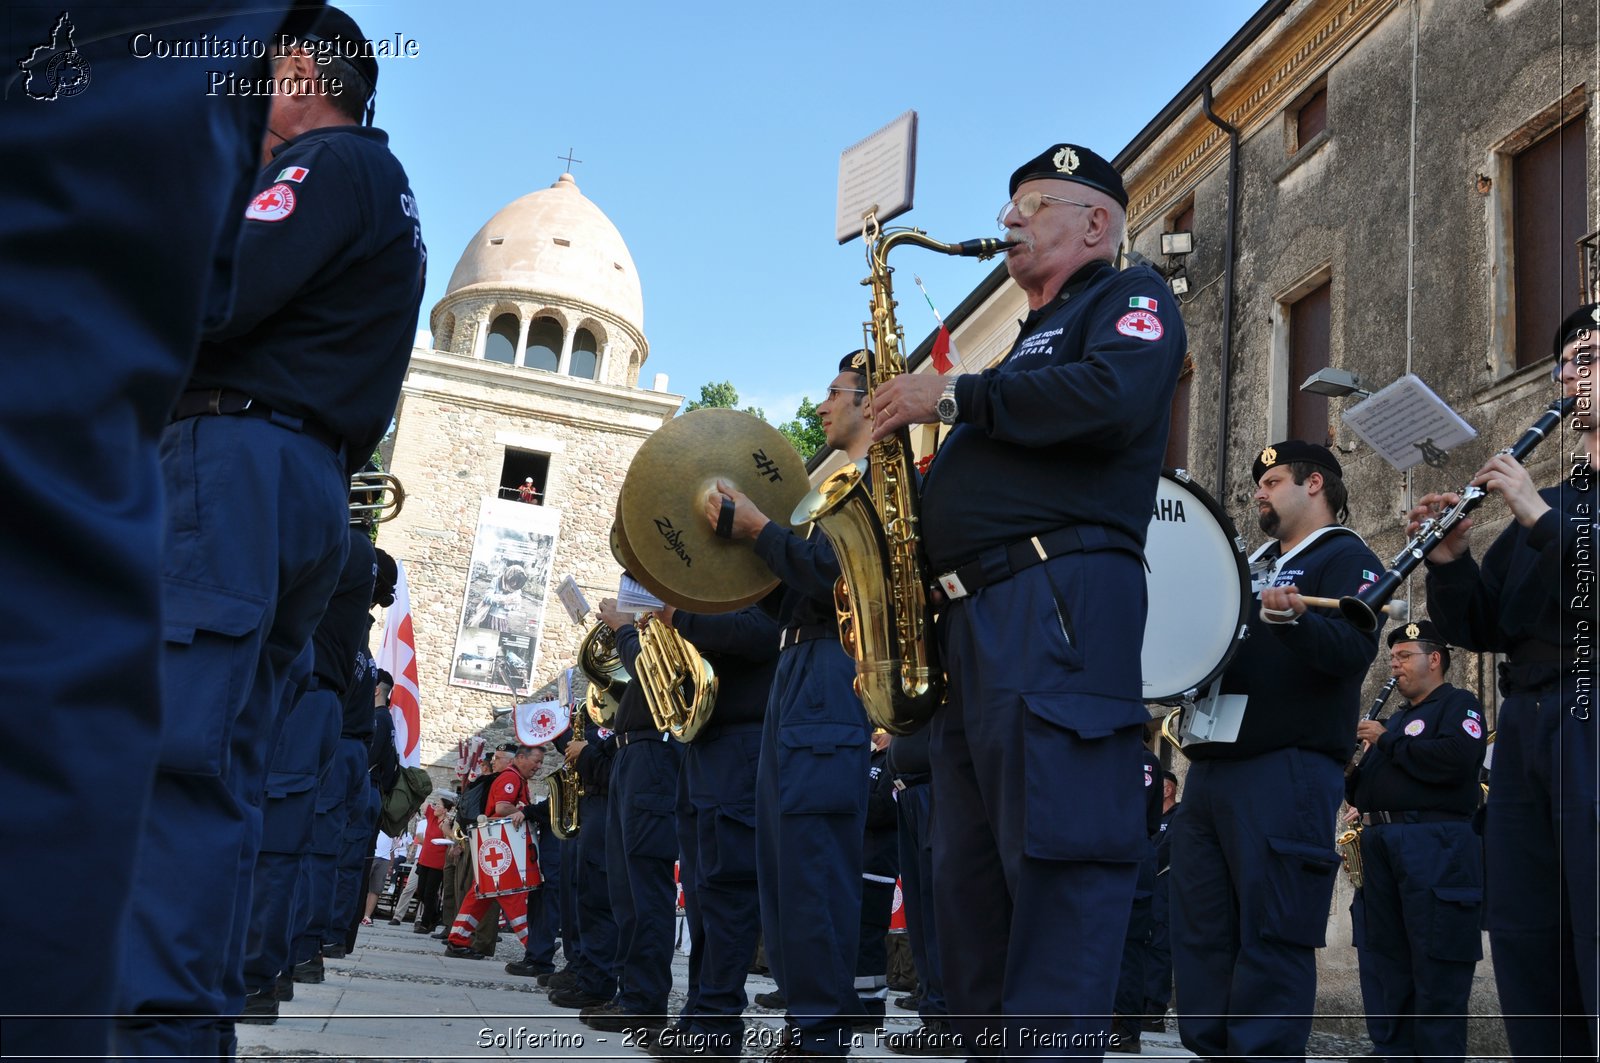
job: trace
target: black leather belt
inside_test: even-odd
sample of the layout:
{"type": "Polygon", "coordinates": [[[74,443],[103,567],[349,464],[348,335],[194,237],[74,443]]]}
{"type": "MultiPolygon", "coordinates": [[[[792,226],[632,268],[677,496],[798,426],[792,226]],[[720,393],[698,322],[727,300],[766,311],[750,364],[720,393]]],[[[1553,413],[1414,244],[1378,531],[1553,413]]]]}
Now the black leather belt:
{"type": "Polygon", "coordinates": [[[1364,825],[1410,823],[1447,822],[1462,822],[1472,819],[1470,815],[1456,812],[1437,810],[1419,810],[1421,811],[1375,812],[1364,813],[1361,818],[1364,825]]]}
{"type": "Polygon", "coordinates": [[[620,732],[616,735],[618,747],[624,747],[631,743],[644,742],[659,742],[668,740],[669,735],[665,732],[658,731],[651,729],[642,729],[625,732],[620,732]]]}
{"type": "Polygon", "coordinates": [[[838,628],[836,623],[816,623],[785,628],[780,633],[779,647],[780,653],[786,649],[801,643],[826,638],[838,639],[838,628]]]}
{"type": "Polygon", "coordinates": [[[1143,557],[1140,544],[1125,532],[1102,525],[1073,525],[1037,535],[1011,544],[986,550],[975,559],[937,576],[937,582],[949,599],[956,600],[966,597],[986,586],[1001,582],[1039,563],[1071,553],[1119,549],[1143,557]]]}
{"type": "Polygon", "coordinates": [[[343,441],[336,433],[314,419],[297,417],[277,411],[256,401],[244,393],[227,389],[196,389],[182,392],[171,418],[176,421],[203,415],[238,416],[267,420],[279,426],[308,436],[324,444],[336,453],[343,453],[343,441]]]}

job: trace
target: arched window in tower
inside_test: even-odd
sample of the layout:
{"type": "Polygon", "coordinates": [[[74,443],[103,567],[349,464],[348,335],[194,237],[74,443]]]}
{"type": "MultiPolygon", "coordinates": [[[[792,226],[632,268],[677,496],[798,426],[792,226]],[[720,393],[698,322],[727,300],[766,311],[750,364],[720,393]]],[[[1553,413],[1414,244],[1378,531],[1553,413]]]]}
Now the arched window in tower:
{"type": "Polygon", "coordinates": [[[523,365],[527,367],[555,372],[558,368],[563,339],[563,328],[555,319],[548,317],[537,317],[530,326],[523,365]]]}
{"type": "Polygon", "coordinates": [[[569,372],[572,376],[595,380],[598,366],[598,347],[595,337],[588,329],[580,328],[575,334],[569,372]]]}
{"type": "Polygon", "coordinates": [[[520,323],[515,314],[503,313],[494,318],[485,342],[484,360],[511,365],[515,365],[515,355],[520,323]]]}

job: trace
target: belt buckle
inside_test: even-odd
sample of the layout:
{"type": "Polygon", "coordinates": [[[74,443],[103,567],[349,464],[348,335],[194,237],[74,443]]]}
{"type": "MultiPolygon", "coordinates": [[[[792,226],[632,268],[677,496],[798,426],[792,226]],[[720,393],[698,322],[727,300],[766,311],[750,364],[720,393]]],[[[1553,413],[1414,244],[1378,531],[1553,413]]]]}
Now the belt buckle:
{"type": "Polygon", "coordinates": [[[970,592],[966,589],[957,572],[951,571],[938,576],[937,581],[949,600],[957,600],[968,596],[970,592]]]}

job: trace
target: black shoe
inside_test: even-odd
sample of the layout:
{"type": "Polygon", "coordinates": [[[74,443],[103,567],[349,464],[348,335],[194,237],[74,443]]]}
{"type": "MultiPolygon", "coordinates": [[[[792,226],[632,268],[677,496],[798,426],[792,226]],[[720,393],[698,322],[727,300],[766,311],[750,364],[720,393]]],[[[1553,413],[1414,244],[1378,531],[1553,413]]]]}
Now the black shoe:
{"type": "Polygon", "coordinates": [[[518,976],[538,978],[553,972],[538,965],[532,964],[525,960],[514,961],[505,965],[506,972],[518,976]]]}
{"type": "Polygon", "coordinates": [[[852,1029],[858,1032],[870,1032],[875,1031],[883,1027],[885,1015],[868,1010],[865,1015],[853,1017],[850,1024],[852,1029]]]}
{"type": "Polygon", "coordinates": [[[279,1016],[279,1003],[276,997],[274,986],[266,986],[252,992],[247,996],[242,1013],[236,1022],[248,1024],[274,1024],[279,1016]]]}
{"type": "Polygon", "coordinates": [[[440,927],[429,932],[430,936],[436,939],[443,939],[448,936],[449,928],[447,927],[440,927]]]}
{"type": "Polygon", "coordinates": [[[913,1030],[888,1034],[882,1042],[891,1052],[904,1055],[937,1056],[959,1056],[964,1054],[960,1038],[953,1033],[946,1021],[936,1019],[927,1022],[913,1030]]]}
{"type": "Polygon", "coordinates": [[[664,1015],[640,1015],[627,1012],[613,1000],[606,1003],[579,1010],[579,1020],[596,1031],[619,1033],[636,1031],[641,1034],[642,1046],[647,1047],[651,1032],[663,1029],[668,1025],[664,1015]]]}
{"type": "Polygon", "coordinates": [[[333,959],[338,959],[346,957],[349,954],[345,944],[339,943],[337,944],[324,944],[321,949],[321,954],[324,958],[333,959]]]}
{"type": "Polygon", "coordinates": [[[575,988],[579,985],[576,973],[564,968],[558,971],[538,974],[536,978],[536,983],[553,991],[575,988]]]}
{"type": "Polygon", "coordinates": [[[569,1009],[589,1009],[610,1003],[610,998],[589,993],[577,986],[567,989],[552,990],[548,999],[552,1005],[569,1009]]]}
{"type": "Polygon", "coordinates": [[[319,954],[293,967],[292,978],[294,982],[309,984],[322,983],[325,979],[325,971],[323,957],[319,954]]]}
{"type": "Polygon", "coordinates": [[[391,917],[388,921],[389,925],[397,926],[401,924],[401,919],[397,917],[391,917]]]}
{"type": "Polygon", "coordinates": [[[413,924],[413,932],[417,934],[431,934],[434,928],[428,925],[420,923],[413,924]]]}
{"type": "Polygon", "coordinates": [[[446,944],[445,955],[452,958],[479,960],[488,959],[485,955],[469,947],[446,944]]]}
{"type": "Polygon", "coordinates": [[[906,992],[915,993],[919,988],[919,983],[915,981],[892,980],[887,983],[888,988],[892,991],[899,992],[906,992]]]}
{"type": "Polygon", "coordinates": [[[923,1001],[922,996],[918,993],[912,993],[896,998],[894,1001],[895,1006],[904,1010],[915,1011],[919,1009],[923,1001]]]}
{"type": "Polygon", "coordinates": [[[1107,1044],[1107,1051],[1128,1054],[1141,1054],[1141,1039],[1139,1025],[1119,1019],[1112,1035],[1107,1044]]]}
{"type": "Polygon", "coordinates": [[[294,1000],[294,978],[287,972],[279,975],[275,982],[274,989],[276,999],[281,1002],[294,1000]]]}
{"type": "Polygon", "coordinates": [[[753,1002],[761,1007],[777,1010],[781,1010],[787,1007],[786,999],[780,990],[768,993],[758,993],[753,998],[753,1002]]]}
{"type": "Polygon", "coordinates": [[[1166,1026],[1165,1015],[1160,1016],[1147,1016],[1142,1019],[1140,1025],[1141,1030],[1147,1032],[1165,1032],[1166,1026]]]}

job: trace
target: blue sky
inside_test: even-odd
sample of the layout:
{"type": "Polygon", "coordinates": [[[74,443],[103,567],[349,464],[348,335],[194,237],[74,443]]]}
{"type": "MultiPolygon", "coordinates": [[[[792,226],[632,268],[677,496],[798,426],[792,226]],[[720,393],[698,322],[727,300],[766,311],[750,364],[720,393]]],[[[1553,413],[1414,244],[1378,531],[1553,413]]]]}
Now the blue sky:
{"type": "MultiPolygon", "coordinates": [[[[1260,6],[1259,0],[1124,0],[1120,3],[815,2],[794,7],[751,3],[617,0],[436,3],[417,0],[344,3],[371,38],[401,34],[418,42],[417,58],[382,61],[377,115],[418,196],[431,261],[421,328],[471,236],[504,204],[555,181],[570,146],[578,185],[618,226],[640,271],[650,352],[641,380],[667,372],[673,392],[695,396],[703,382],[727,379],[774,420],[789,419],[802,396],[819,398],[841,354],[860,345],[867,304],[861,242],[838,245],[832,231],[839,152],[910,108],[920,115],[915,208],[900,219],[946,241],[992,235],[1011,170],[1059,139],[1085,144],[1109,157],[1119,151],[1260,6]]],[[[941,311],[948,313],[992,266],[903,247],[895,255],[899,320],[912,347],[936,324],[911,275],[920,274],[941,311]]]]}

